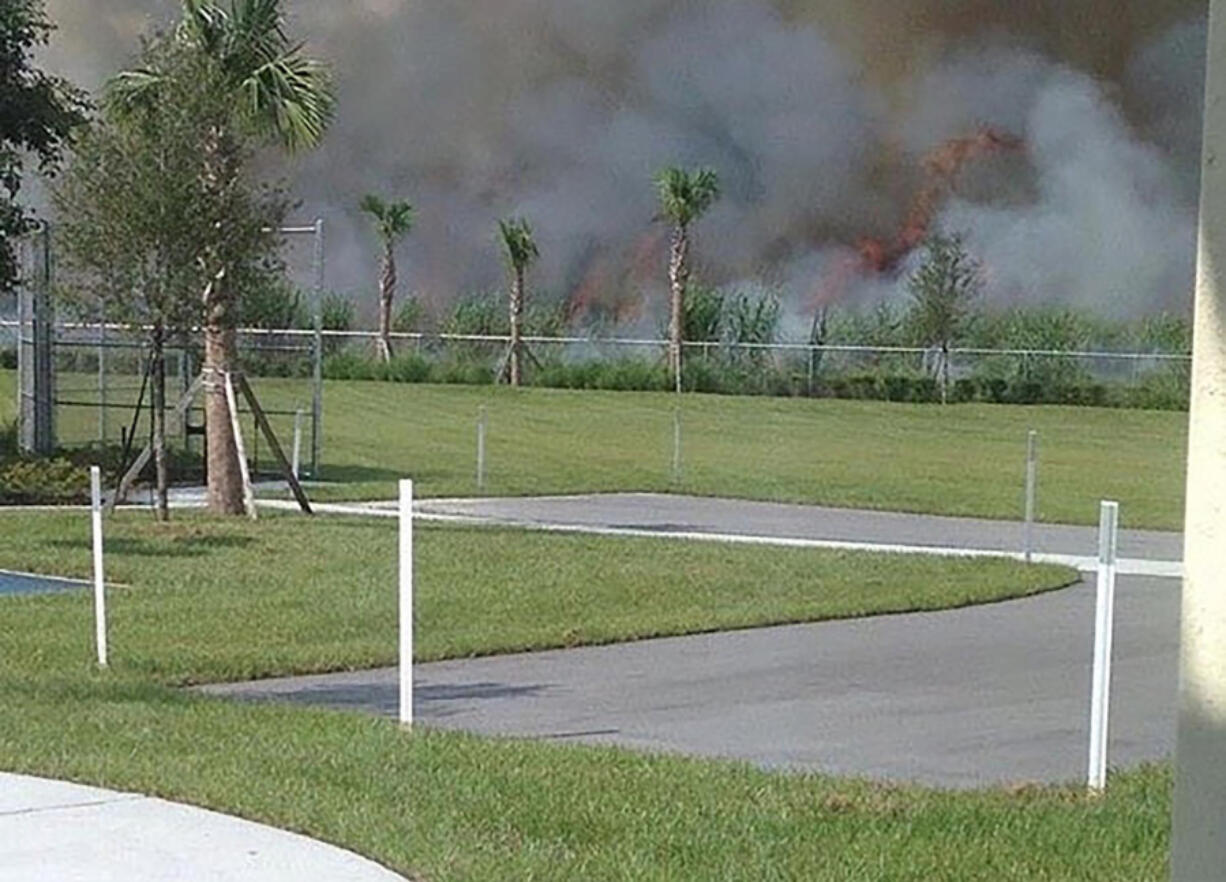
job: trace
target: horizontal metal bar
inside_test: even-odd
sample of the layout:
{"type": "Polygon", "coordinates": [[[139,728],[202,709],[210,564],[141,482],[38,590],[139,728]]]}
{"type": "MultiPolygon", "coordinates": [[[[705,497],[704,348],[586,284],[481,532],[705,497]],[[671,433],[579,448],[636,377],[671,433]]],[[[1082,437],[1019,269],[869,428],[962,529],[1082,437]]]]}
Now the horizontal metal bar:
{"type": "MultiPolygon", "coordinates": [[[[904,355],[921,355],[938,352],[937,348],[875,346],[852,344],[772,343],[736,343],[721,341],[683,341],[684,348],[707,350],[719,348],[746,351],[904,355]]],[[[1115,352],[1090,350],[1012,349],[968,348],[951,348],[950,356],[1063,358],[1085,360],[1158,361],[1191,362],[1191,353],[1143,352],[1115,352]]],[[[599,346],[649,348],[667,348],[668,340],[654,339],[524,336],[523,342],[536,345],[599,346]]],[[[393,340],[422,343],[439,342],[483,343],[509,345],[510,335],[433,334],[396,332],[389,335],[393,340]]],[[[311,329],[275,329],[241,328],[238,336],[252,338],[269,337],[312,338],[316,332],[311,329]]],[[[96,348],[137,349],[148,345],[139,342],[57,340],[55,345],[71,348],[96,348]]],[[[380,335],[374,331],[323,330],[322,336],[329,339],[378,341],[380,335]]],[[[305,353],[313,351],[310,347],[264,346],[260,350],[305,353]]],[[[59,327],[66,330],[99,330],[99,325],[66,324],[59,327]]],[[[104,325],[103,329],[134,333],[136,329],[122,325],[104,325]]],[[[171,344],[172,352],[184,348],[184,344],[171,344]]],[[[0,321],[0,326],[17,326],[16,322],[0,321]]],[[[21,340],[29,345],[34,341],[21,340]]]]}

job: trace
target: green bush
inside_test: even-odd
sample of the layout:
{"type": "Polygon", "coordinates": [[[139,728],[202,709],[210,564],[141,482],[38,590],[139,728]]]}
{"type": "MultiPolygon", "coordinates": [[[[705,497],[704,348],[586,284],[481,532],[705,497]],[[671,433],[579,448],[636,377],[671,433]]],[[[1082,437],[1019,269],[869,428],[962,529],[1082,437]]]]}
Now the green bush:
{"type": "Polygon", "coordinates": [[[84,503],[90,500],[90,482],[88,469],[64,458],[43,460],[19,459],[0,465],[0,504],[24,505],[84,503]]]}
{"type": "Polygon", "coordinates": [[[421,330],[425,317],[425,311],[420,301],[415,296],[410,296],[403,301],[398,308],[392,322],[392,331],[396,333],[415,333],[421,330]]]}
{"type": "Polygon", "coordinates": [[[325,295],[321,305],[321,322],[323,330],[340,331],[352,331],[356,318],[356,309],[353,302],[348,297],[333,292],[325,295]]]}
{"type": "Polygon", "coordinates": [[[0,349],[0,369],[13,370],[17,369],[18,359],[18,353],[16,347],[4,347],[0,349]]]}

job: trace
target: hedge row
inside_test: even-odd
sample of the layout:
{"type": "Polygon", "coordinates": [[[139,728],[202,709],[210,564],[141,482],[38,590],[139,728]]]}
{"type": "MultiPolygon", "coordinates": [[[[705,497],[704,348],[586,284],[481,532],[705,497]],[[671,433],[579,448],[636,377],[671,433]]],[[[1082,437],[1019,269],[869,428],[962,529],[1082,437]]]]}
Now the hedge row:
{"type": "MultiPolygon", "coordinates": [[[[804,374],[786,372],[767,364],[731,364],[695,360],[686,366],[683,385],[686,391],[715,394],[807,397],[923,403],[938,403],[941,397],[939,381],[930,376],[885,370],[816,377],[811,387],[804,374]]],[[[1189,396],[1187,370],[1172,369],[1147,373],[1134,383],[1106,383],[1093,381],[1076,372],[1049,375],[1039,379],[1023,377],[975,376],[961,378],[950,384],[949,399],[955,403],[1045,404],[1171,410],[1186,410],[1189,396]]],[[[352,353],[340,353],[325,360],[324,375],[326,379],[424,383],[485,385],[495,382],[494,372],[485,361],[432,361],[418,354],[406,354],[384,363],[352,353]]],[[[546,363],[528,372],[532,386],[581,390],[670,391],[674,386],[663,364],[639,358],[568,363],[546,363]]]]}

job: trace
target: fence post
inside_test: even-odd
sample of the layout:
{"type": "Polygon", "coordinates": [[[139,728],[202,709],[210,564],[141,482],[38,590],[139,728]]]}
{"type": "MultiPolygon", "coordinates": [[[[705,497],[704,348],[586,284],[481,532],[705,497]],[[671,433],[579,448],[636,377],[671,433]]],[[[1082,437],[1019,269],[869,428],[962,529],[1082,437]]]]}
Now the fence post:
{"type": "Polygon", "coordinates": [[[97,377],[99,410],[98,417],[99,447],[105,449],[107,438],[108,406],[107,389],[106,354],[106,317],[104,309],[100,314],[100,321],[98,331],[98,343],[97,352],[98,364],[97,377]]]}
{"type": "Polygon", "coordinates": [[[102,506],[101,491],[101,471],[99,466],[92,466],[90,470],[91,484],[91,515],[94,599],[95,603],[95,629],[97,660],[100,667],[108,667],[107,625],[104,574],[102,506]]]}
{"type": "Polygon", "coordinates": [[[1033,561],[1034,546],[1034,528],[1036,516],[1037,476],[1038,431],[1031,430],[1028,435],[1026,475],[1025,507],[1024,550],[1026,564],[1033,561]]]}
{"type": "Polygon", "coordinates": [[[312,408],[311,463],[311,478],[317,481],[321,478],[323,387],[323,338],[322,315],[325,281],[325,228],[323,219],[317,219],[315,223],[314,261],[315,279],[313,330],[313,385],[312,408]]]}
{"type": "Polygon", "coordinates": [[[1101,505],[1095,634],[1093,668],[1089,755],[1088,786],[1091,793],[1100,793],[1106,788],[1110,700],[1111,670],[1112,663],[1119,506],[1117,502],[1104,501],[1101,505]]]}
{"type": "Polygon", "coordinates": [[[414,633],[413,536],[413,480],[401,480],[400,485],[399,531],[399,723],[405,727],[411,727],[413,723],[413,641],[414,633]]]}

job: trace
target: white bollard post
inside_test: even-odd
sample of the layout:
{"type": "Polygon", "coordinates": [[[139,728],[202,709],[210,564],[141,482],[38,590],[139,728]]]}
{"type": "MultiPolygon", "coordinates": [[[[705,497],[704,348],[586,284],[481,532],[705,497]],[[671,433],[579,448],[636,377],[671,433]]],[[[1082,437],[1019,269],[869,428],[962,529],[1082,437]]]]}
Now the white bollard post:
{"type": "Polygon", "coordinates": [[[93,574],[95,609],[95,624],[97,659],[99,666],[108,667],[107,629],[103,553],[103,537],[101,483],[101,467],[93,466],[90,471],[91,479],[91,512],[92,534],[93,574]]]}
{"type": "Polygon", "coordinates": [[[1025,563],[1032,563],[1034,548],[1034,529],[1036,514],[1038,431],[1030,430],[1028,437],[1026,476],[1024,546],[1025,563]]]}
{"type": "Polygon", "coordinates": [[[488,414],[486,406],[482,405],[479,409],[477,432],[477,486],[478,492],[484,492],[486,472],[486,442],[488,414]]]}
{"type": "Polygon", "coordinates": [[[303,411],[300,407],[295,413],[294,432],[293,437],[291,470],[296,480],[301,480],[300,470],[302,433],[303,411]]]}
{"type": "Polygon", "coordinates": [[[1106,788],[1111,675],[1119,509],[1119,503],[1104,501],[1101,508],[1095,637],[1094,648],[1090,732],[1088,786],[1092,793],[1099,793],[1106,788]]]}
{"type": "Polygon", "coordinates": [[[400,486],[399,529],[399,721],[402,726],[409,727],[413,724],[413,653],[414,619],[413,552],[413,481],[401,480],[400,486]]]}

